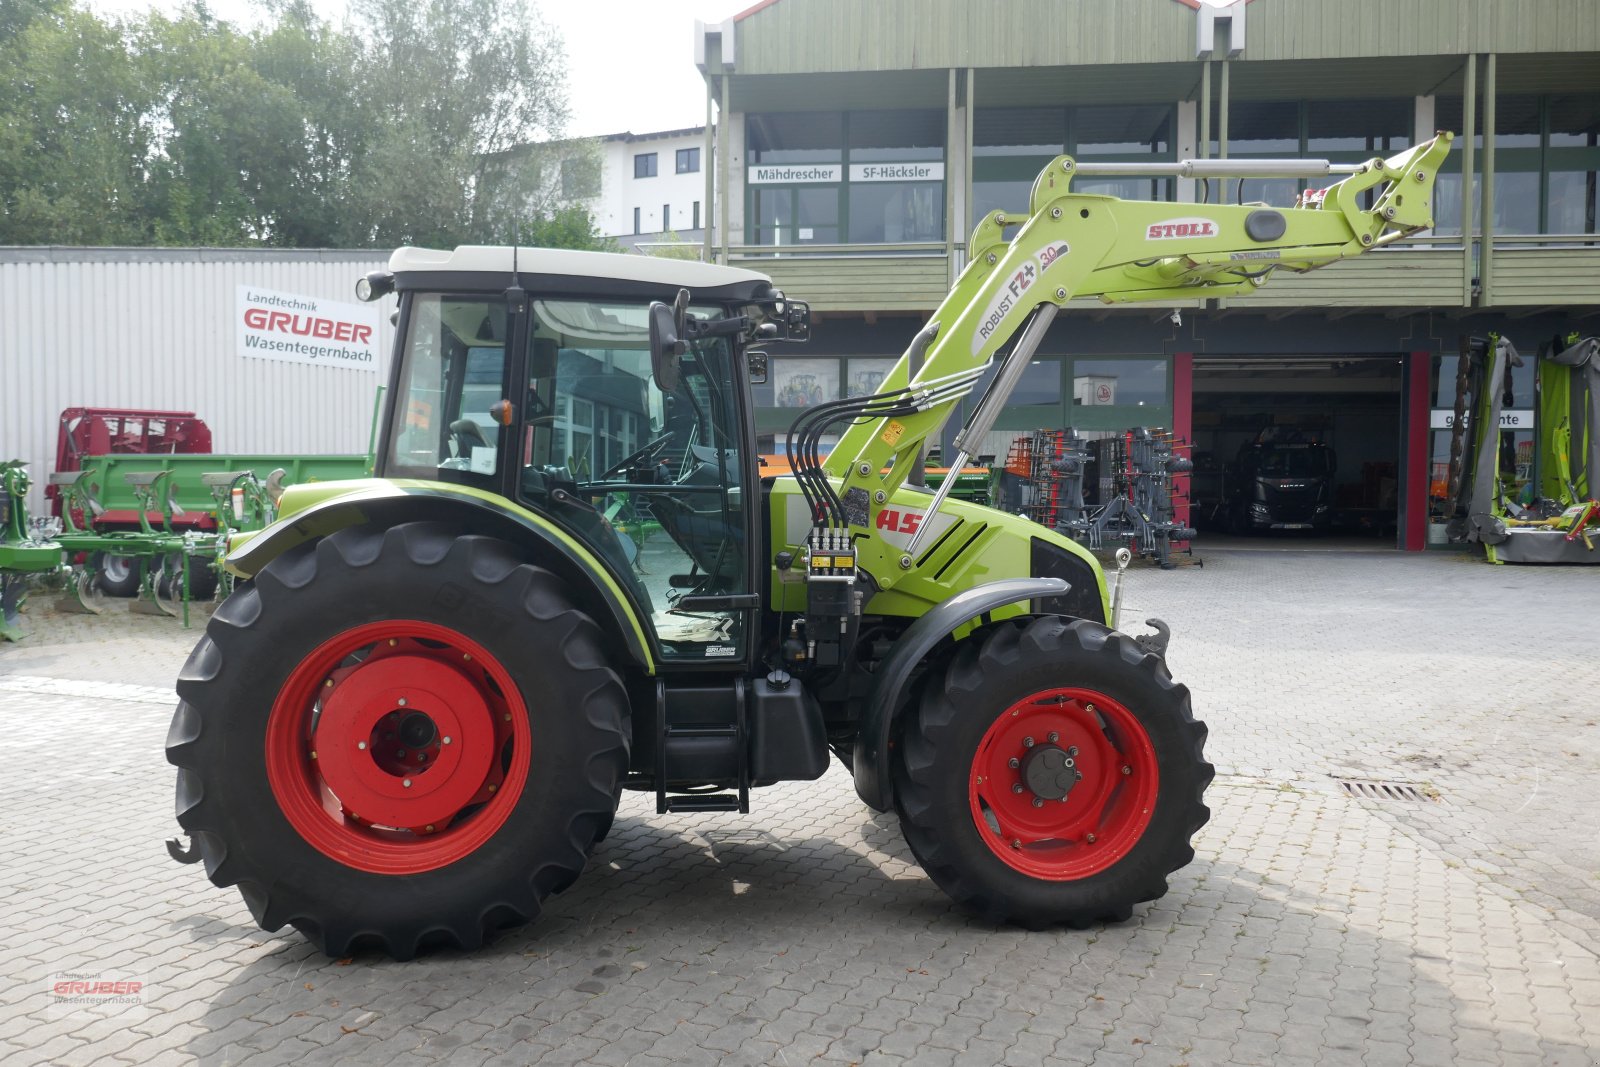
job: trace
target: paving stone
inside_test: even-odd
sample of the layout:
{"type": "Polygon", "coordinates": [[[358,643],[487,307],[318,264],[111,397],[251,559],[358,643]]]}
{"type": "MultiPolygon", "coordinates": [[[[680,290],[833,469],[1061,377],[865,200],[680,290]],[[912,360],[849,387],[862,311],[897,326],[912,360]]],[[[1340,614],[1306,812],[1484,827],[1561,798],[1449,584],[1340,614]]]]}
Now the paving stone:
{"type": "Polygon", "coordinates": [[[211,888],[197,868],[172,866],[155,843],[171,832],[172,770],[162,757],[174,675],[197,635],[153,618],[35,619],[28,643],[0,647],[0,690],[17,756],[0,782],[18,864],[0,866],[7,929],[0,941],[0,1062],[12,1063],[281,1063],[400,1067],[415,1063],[782,1064],[1152,1064],[1537,1063],[1586,1067],[1600,1061],[1600,821],[1590,795],[1600,772],[1600,729],[1570,694],[1600,685],[1600,665],[1582,628],[1510,628],[1485,648],[1463,603],[1536,602],[1553,617],[1584,617],[1591,593],[1554,570],[1479,567],[1444,558],[1216,552],[1205,569],[1133,573],[1132,617],[1164,616],[1176,631],[1168,661],[1212,729],[1207,752],[1220,769],[1194,863],[1128,923],[1083,931],[998,929],[962,915],[916,869],[892,816],[867,812],[843,772],[754,792],[752,816],[655,816],[649,796],[627,794],[613,832],[576,886],[550,901],[539,923],[475,954],[440,954],[400,966],[361,958],[342,968],[309,951],[293,932],[259,933],[235,892],[211,888]],[[150,982],[145,1013],[122,1024],[50,1008],[40,991],[58,969],[115,970],[150,982]],[[1405,807],[1350,799],[1331,785],[1337,775],[1427,782],[1444,799],[1405,807]],[[69,743],[98,753],[70,789],[52,776],[49,755],[69,743]],[[1534,814],[1504,804],[1507,794],[1536,798],[1534,814]],[[1518,724],[1515,753],[1504,746],[1508,717],[1518,724]]]}

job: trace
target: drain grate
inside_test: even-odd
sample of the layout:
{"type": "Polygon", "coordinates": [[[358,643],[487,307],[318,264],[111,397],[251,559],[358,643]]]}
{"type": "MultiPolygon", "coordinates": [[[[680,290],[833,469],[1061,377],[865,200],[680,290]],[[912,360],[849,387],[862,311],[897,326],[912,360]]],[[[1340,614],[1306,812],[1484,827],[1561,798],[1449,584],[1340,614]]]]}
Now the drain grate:
{"type": "Polygon", "coordinates": [[[1430,803],[1438,799],[1436,791],[1413,783],[1392,781],[1337,778],[1338,785],[1345,794],[1356,798],[1384,802],[1430,803]]]}

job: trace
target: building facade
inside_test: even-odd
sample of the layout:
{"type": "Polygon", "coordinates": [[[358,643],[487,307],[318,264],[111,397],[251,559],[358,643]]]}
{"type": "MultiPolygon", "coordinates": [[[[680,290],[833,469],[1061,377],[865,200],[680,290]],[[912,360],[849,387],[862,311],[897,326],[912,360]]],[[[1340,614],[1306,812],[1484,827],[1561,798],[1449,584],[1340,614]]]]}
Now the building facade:
{"type": "Polygon", "coordinates": [[[587,204],[602,233],[627,248],[654,251],[669,243],[702,244],[705,233],[705,205],[709,202],[705,153],[705,127],[637,134],[626,132],[601,137],[600,193],[587,204]]]}
{"type": "MultiPolygon", "coordinates": [[[[706,255],[764,271],[820,315],[807,349],[775,352],[758,424],[778,445],[796,407],[872,389],[963,267],[967,233],[989,210],[1023,210],[1034,175],[1057,153],[1112,163],[1200,158],[1303,157],[1350,163],[1392,154],[1446,128],[1460,139],[1437,183],[1433,232],[1305,276],[1277,276],[1253,296],[1128,309],[1075,300],[1058,318],[987,447],[998,459],[1019,432],[1068,426],[1093,435],[1142,425],[1167,427],[1194,447],[1194,518],[1214,518],[1240,445],[1266,434],[1296,434],[1334,446],[1341,512],[1403,548],[1419,549],[1435,538],[1449,434],[1436,424],[1451,406],[1460,336],[1500,331],[1528,351],[1557,332],[1594,329],[1600,306],[1600,7],[1591,0],[1418,0],[1398,6],[1390,0],[1242,0],[1221,8],[1186,0],[1018,0],[982,5],[953,0],[768,0],[719,25],[697,27],[696,55],[716,117],[702,138],[716,188],[706,255]]],[[[1290,180],[1107,179],[1074,182],[1074,190],[1198,205],[1207,201],[1291,203],[1302,185],[1290,180]]],[[[1532,408],[1532,361],[1513,375],[1511,410],[1532,408]]],[[[1529,445],[1511,430],[1507,448],[1529,445]]]]}

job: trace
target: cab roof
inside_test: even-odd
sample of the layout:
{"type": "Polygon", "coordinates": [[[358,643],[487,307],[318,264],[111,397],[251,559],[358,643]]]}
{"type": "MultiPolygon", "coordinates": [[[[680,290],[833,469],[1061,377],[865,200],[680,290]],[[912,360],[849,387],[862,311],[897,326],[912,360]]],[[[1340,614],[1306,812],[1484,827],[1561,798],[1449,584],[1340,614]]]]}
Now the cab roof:
{"type": "MultiPolygon", "coordinates": [[[[590,278],[649,286],[680,286],[695,290],[713,290],[728,286],[770,285],[770,278],[757,272],[734,267],[643,255],[525,247],[515,248],[515,268],[520,275],[590,278]]],[[[482,274],[510,275],[513,269],[513,248],[509,246],[461,246],[451,251],[405,246],[394,251],[388,265],[393,274],[455,272],[482,274]]]]}

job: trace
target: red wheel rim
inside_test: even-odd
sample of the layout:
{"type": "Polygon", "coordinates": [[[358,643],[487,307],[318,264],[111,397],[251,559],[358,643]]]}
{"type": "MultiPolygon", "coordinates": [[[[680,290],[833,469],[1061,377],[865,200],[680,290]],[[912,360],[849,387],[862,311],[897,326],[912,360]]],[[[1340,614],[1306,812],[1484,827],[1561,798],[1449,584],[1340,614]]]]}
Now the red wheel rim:
{"type": "Polygon", "coordinates": [[[506,670],[482,646],[443,626],[412,620],[392,620],[355,627],[322,642],[303,659],[281,689],[268,719],[265,744],[267,779],[281,811],[302,838],[326,856],[352,867],[380,874],[414,874],[446,866],[476,851],[503,825],[528,778],[531,739],[525,703],[506,670]]]}
{"type": "Polygon", "coordinates": [[[984,843],[1008,866],[1032,877],[1056,882],[1081,879],[1108,869],[1130,852],[1150,823],[1158,791],[1158,768],[1154,748],[1142,724],[1122,703],[1094,690],[1060,688],[1038,691],[1007,708],[989,727],[974,754],[969,781],[969,803],[974,822],[984,843]]]}

